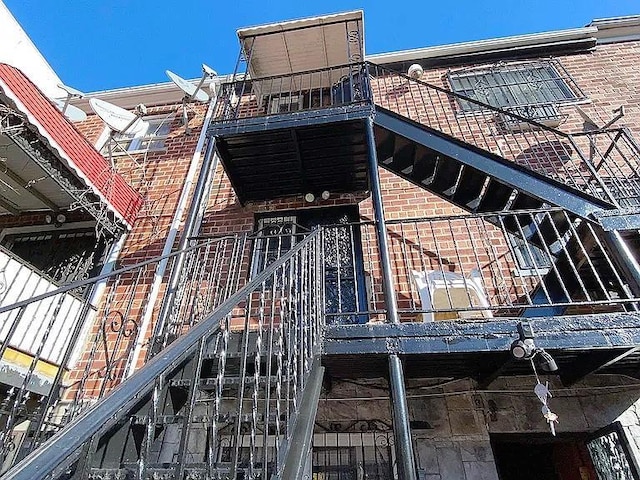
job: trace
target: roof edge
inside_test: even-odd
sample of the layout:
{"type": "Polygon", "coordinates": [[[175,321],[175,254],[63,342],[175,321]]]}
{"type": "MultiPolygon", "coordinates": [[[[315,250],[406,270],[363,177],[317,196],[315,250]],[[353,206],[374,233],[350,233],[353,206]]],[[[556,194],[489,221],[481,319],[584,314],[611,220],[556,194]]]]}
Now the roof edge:
{"type": "Polygon", "coordinates": [[[260,35],[283,32],[288,30],[306,27],[320,26],[327,23],[331,23],[357,20],[362,21],[364,17],[364,11],[360,9],[337,13],[305,17],[281,22],[277,22],[242,28],[236,31],[237,35],[240,40],[260,35]]]}
{"type": "Polygon", "coordinates": [[[593,25],[579,28],[506,37],[458,43],[385,53],[367,55],[366,59],[375,63],[391,63],[429,58],[453,57],[473,53],[483,53],[527,46],[548,45],[558,43],[565,43],[572,40],[584,40],[595,37],[599,29],[593,25]]]}

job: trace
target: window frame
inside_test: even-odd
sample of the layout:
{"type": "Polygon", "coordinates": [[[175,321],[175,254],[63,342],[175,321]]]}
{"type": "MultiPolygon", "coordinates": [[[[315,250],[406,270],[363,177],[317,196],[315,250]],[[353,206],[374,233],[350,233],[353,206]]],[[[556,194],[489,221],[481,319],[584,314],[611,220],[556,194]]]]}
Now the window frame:
{"type": "MultiPolygon", "coordinates": [[[[59,279],[35,265],[30,259],[25,258],[16,252],[13,247],[13,243],[27,243],[31,241],[38,241],[38,238],[27,238],[30,237],[57,237],[58,240],[62,238],[72,238],[78,234],[82,234],[79,236],[93,236],[96,240],[96,245],[100,243],[100,239],[95,234],[96,221],[80,221],[65,223],[59,226],[55,226],[51,224],[10,227],[5,228],[0,231],[0,247],[8,252],[22,263],[26,264],[33,270],[56,285],[64,285],[68,280],[59,279]],[[11,241],[8,239],[14,237],[11,241]]],[[[106,239],[102,248],[95,250],[96,254],[93,260],[93,267],[87,270],[86,274],[94,270],[98,273],[104,264],[105,259],[110,247],[110,241],[106,239]]],[[[83,278],[77,278],[73,281],[78,280],[83,278]]]]}
{"type": "MultiPolygon", "coordinates": [[[[148,116],[143,119],[148,125],[144,131],[138,131],[132,134],[122,134],[114,133],[113,140],[119,144],[112,149],[112,156],[118,156],[151,152],[163,152],[167,150],[166,142],[171,133],[171,126],[175,118],[175,113],[168,114],[157,114],[148,116]],[[145,141],[151,144],[159,141],[163,142],[158,146],[141,148],[145,141]],[[166,129],[166,133],[156,134],[161,129],[166,129]],[[153,129],[153,133],[148,133],[153,129]]],[[[108,154],[107,150],[110,139],[111,131],[107,125],[96,143],[96,148],[103,156],[108,154]]]]}
{"type": "Polygon", "coordinates": [[[517,235],[509,233],[507,236],[509,244],[515,263],[514,275],[519,276],[529,276],[546,275],[551,269],[553,261],[548,256],[545,251],[523,239],[517,235]]]}
{"type": "MultiPolygon", "coordinates": [[[[588,98],[558,60],[554,59],[543,59],[534,61],[518,62],[501,62],[491,65],[485,65],[448,71],[446,75],[448,84],[453,92],[499,109],[505,110],[514,109],[517,114],[524,108],[532,107],[532,111],[539,111],[541,106],[551,106],[582,102],[588,98]],[[545,72],[548,76],[538,79],[542,86],[537,87],[542,93],[535,91],[525,80],[525,76],[535,70],[545,72]],[[479,96],[476,92],[482,91],[472,85],[474,77],[479,84],[483,80],[489,79],[494,81],[494,85],[488,85],[489,92],[479,96]],[[520,77],[521,82],[510,80],[507,76],[520,77]],[[468,86],[461,85],[463,79],[467,79],[468,86]],[[499,96],[504,101],[496,101],[499,96]],[[555,94],[561,91],[561,95],[555,94]]],[[[468,102],[458,97],[457,102],[460,114],[475,114],[484,110],[483,106],[468,102]]]]}
{"type": "Polygon", "coordinates": [[[295,246],[298,233],[298,216],[294,213],[285,213],[281,215],[274,215],[262,216],[256,219],[255,237],[251,262],[251,279],[257,276],[269,266],[268,257],[270,253],[278,253],[277,258],[283,255],[288,251],[295,246]],[[290,227],[292,232],[284,233],[281,231],[276,235],[265,235],[264,233],[267,228],[276,226],[282,228],[290,227]],[[282,245],[282,239],[286,237],[290,237],[290,243],[287,247],[282,245]]]}

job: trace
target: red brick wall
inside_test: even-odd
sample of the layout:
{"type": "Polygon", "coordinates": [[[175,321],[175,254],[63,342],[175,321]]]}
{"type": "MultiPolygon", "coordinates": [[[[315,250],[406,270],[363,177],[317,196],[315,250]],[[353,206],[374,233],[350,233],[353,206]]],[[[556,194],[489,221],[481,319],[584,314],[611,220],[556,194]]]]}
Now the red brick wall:
{"type": "MultiPolygon", "coordinates": [[[[145,205],[126,242],[122,257],[123,262],[133,262],[158,255],[162,249],[197,139],[197,134],[204,115],[205,106],[195,106],[196,114],[190,124],[194,134],[185,137],[179,113],[174,120],[165,152],[149,154],[146,158],[138,158],[146,167],[144,179],[139,170],[126,171],[124,159],[117,159],[131,180],[139,186],[145,198],[145,205]]],[[[619,124],[626,124],[640,139],[640,84],[637,61],[640,56],[640,42],[631,42],[623,44],[600,46],[595,52],[564,56],[558,59],[582,89],[589,100],[581,105],[594,119],[604,123],[611,117],[611,110],[622,104],[626,106],[626,116],[619,124]]],[[[366,191],[332,197],[327,201],[318,200],[311,206],[298,197],[240,205],[222,168],[218,165],[201,233],[214,236],[253,229],[256,214],[291,210],[357,204],[363,221],[373,219],[372,205],[366,191]]],[[[460,215],[463,211],[430,193],[401,179],[384,169],[380,169],[386,219],[391,220],[419,217],[460,215]]],[[[438,260],[433,267],[445,265],[451,271],[468,272],[471,264],[488,261],[486,255],[478,260],[469,250],[474,246],[466,240],[459,245],[461,256],[440,244],[447,261],[438,260]]],[[[379,266],[373,258],[367,268],[373,283],[373,299],[377,308],[383,308],[379,279],[379,266]]],[[[568,118],[561,128],[565,131],[582,130],[582,122],[574,106],[568,105],[560,108],[568,118]]],[[[411,281],[406,271],[398,281],[399,296],[402,309],[411,306],[411,281]]],[[[429,116],[428,109],[418,104],[405,102],[401,97],[407,93],[399,89],[393,100],[411,116],[422,110],[422,116],[429,116]]],[[[91,117],[79,127],[94,142],[102,132],[101,123],[91,117]]],[[[446,88],[446,69],[426,70],[424,80],[446,88]]],[[[493,227],[488,226],[490,241],[499,254],[507,251],[504,241],[493,227]]],[[[513,261],[505,257],[505,263],[498,268],[506,275],[514,268],[513,261]]],[[[151,111],[157,113],[180,110],[178,104],[151,111]]],[[[489,149],[505,148],[489,135],[489,149]]],[[[470,127],[459,131],[466,135],[479,135],[480,131],[470,127]]],[[[393,242],[395,255],[402,255],[400,242],[393,242]]],[[[248,98],[241,104],[247,108],[256,108],[248,98]]],[[[488,295],[496,295],[498,287],[489,285],[493,289],[488,295]]],[[[454,115],[453,107],[448,105],[449,115],[454,115]]],[[[363,241],[375,243],[373,236],[363,241]]],[[[145,290],[141,289],[135,296],[142,295],[145,290]]],[[[398,231],[398,226],[392,226],[391,230],[398,231]]],[[[97,334],[97,326],[92,333],[97,334]]]]}
{"type": "MultiPolygon", "coordinates": [[[[131,231],[127,236],[118,263],[119,268],[161,255],[192,157],[194,153],[206,111],[206,105],[196,104],[190,106],[189,125],[192,130],[191,135],[186,135],[182,121],[181,103],[149,109],[149,115],[172,115],[170,133],[166,141],[164,150],[145,154],[119,155],[113,157],[118,171],[144,196],[144,205],[131,231]]],[[[89,379],[79,395],[76,387],[67,391],[67,398],[77,402],[97,396],[105,381],[109,388],[119,382],[128,356],[135,340],[135,326],[131,319],[139,325],[152,282],[155,264],[151,264],[138,278],[136,272],[128,275],[117,287],[109,286],[103,297],[106,302],[99,309],[96,322],[89,333],[87,345],[79,363],[69,376],[69,383],[80,388],[82,379],[89,379]],[[105,378],[107,364],[113,365],[112,380],[105,378]],[[126,325],[122,326],[123,314],[126,325]]],[[[99,139],[105,126],[94,115],[90,117],[78,127],[94,143],[99,139]]],[[[142,333],[141,339],[148,338],[153,327],[153,322],[147,331],[142,333]]],[[[140,365],[147,351],[143,349],[140,365]]],[[[157,305],[153,315],[158,313],[157,305]]],[[[163,287],[160,294],[162,299],[163,287]]]]}

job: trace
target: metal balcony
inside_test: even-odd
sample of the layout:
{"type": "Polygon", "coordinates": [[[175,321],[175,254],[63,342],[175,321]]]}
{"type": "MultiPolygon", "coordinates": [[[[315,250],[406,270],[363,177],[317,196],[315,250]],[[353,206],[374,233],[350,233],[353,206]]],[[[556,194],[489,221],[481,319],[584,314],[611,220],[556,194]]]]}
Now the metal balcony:
{"type": "Polygon", "coordinates": [[[333,193],[361,191],[368,189],[366,167],[367,151],[364,120],[373,113],[367,74],[363,64],[354,64],[298,73],[250,80],[244,79],[223,85],[218,100],[217,114],[208,131],[217,138],[217,147],[220,157],[240,202],[260,200],[311,193],[318,197],[324,190],[333,193]]]}
{"type": "MultiPolygon", "coordinates": [[[[578,378],[577,365],[591,365],[584,374],[606,367],[607,371],[637,375],[638,354],[635,349],[640,337],[634,333],[640,324],[635,310],[640,297],[631,291],[618,257],[604,242],[605,233],[597,223],[585,220],[558,209],[537,209],[387,221],[387,231],[396,297],[401,325],[388,325],[374,223],[364,223],[326,227],[323,232],[326,333],[324,362],[331,376],[372,377],[384,375],[387,355],[390,351],[408,356],[407,376],[484,377],[509,360],[509,347],[516,335],[516,324],[521,320],[532,321],[539,333],[537,342],[556,354],[565,378],[578,378]],[[355,245],[353,256],[344,257],[345,245],[355,245]]],[[[527,365],[516,362],[501,374],[527,374],[527,365]]]]}

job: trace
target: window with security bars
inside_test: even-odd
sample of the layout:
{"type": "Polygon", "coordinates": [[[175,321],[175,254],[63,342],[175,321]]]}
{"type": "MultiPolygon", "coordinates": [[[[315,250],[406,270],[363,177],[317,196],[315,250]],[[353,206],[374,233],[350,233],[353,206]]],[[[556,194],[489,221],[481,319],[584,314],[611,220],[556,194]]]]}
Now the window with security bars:
{"type": "Polygon", "coordinates": [[[105,246],[104,240],[97,239],[94,227],[72,230],[59,230],[10,233],[4,236],[0,244],[5,248],[56,282],[62,284],[86,278],[98,273],[105,246]]]}
{"type": "MultiPolygon", "coordinates": [[[[448,75],[450,84],[454,92],[497,108],[512,109],[515,113],[532,118],[536,116],[549,116],[549,112],[534,107],[584,99],[584,95],[559,62],[553,60],[543,61],[507,64],[502,62],[488,67],[450,71],[448,75]]],[[[482,106],[471,102],[460,100],[460,107],[465,112],[481,110],[482,106]]]]}
{"type": "MultiPolygon", "coordinates": [[[[128,133],[119,133],[114,135],[113,139],[115,143],[111,143],[111,149],[113,154],[117,154],[137,152],[156,151],[165,149],[166,144],[166,140],[169,134],[172,121],[172,117],[163,116],[144,118],[147,127],[143,129],[135,129],[135,131],[128,133]]],[[[108,154],[110,141],[107,140],[100,151],[104,155],[108,154]]]]}
{"type": "Polygon", "coordinates": [[[257,223],[257,228],[252,267],[252,276],[256,276],[271,264],[291,249],[296,241],[297,226],[296,221],[296,216],[293,215],[289,216],[277,216],[260,218],[257,223]]]}
{"type": "Polygon", "coordinates": [[[521,273],[533,272],[544,273],[551,267],[551,262],[549,257],[546,252],[539,248],[514,235],[509,235],[509,239],[511,244],[517,265],[521,273]]]}

